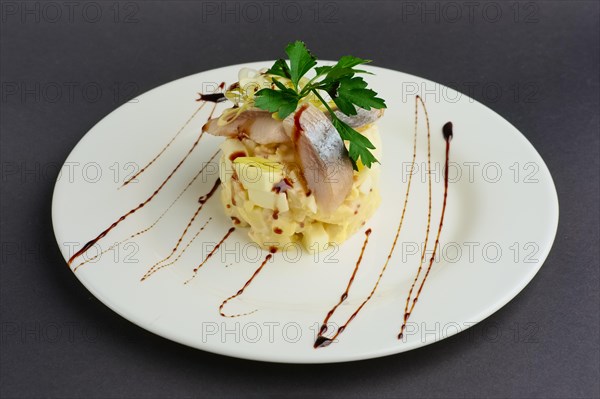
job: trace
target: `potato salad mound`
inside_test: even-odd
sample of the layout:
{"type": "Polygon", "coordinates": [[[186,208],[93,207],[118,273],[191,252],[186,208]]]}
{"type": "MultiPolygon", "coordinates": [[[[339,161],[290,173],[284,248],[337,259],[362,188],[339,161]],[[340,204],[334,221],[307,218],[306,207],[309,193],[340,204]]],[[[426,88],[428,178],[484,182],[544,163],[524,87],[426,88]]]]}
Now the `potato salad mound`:
{"type": "MultiPolygon", "coordinates": [[[[227,138],[221,145],[222,153],[220,160],[220,178],[222,183],[221,200],[226,213],[237,227],[249,226],[248,234],[251,239],[265,249],[289,250],[300,245],[310,252],[321,251],[331,245],[339,245],[359,229],[372,215],[380,204],[380,196],[378,188],[379,164],[375,164],[368,168],[359,163],[357,169],[352,172],[351,188],[341,203],[332,210],[316,201],[314,192],[308,187],[305,175],[311,172],[301,167],[292,143],[260,144],[245,136],[227,138]]],[[[358,130],[379,149],[380,139],[377,126],[371,123],[358,130]]],[[[334,167],[324,178],[337,179],[334,167]]]]}
{"type": "Polygon", "coordinates": [[[371,74],[362,67],[371,60],[345,55],[334,64],[318,65],[317,59],[302,41],[294,41],[284,49],[290,60],[279,59],[269,68],[258,70],[243,67],[238,74],[238,81],[231,84],[225,92],[212,95],[220,101],[231,101],[232,107],[223,110],[220,116],[209,119],[202,128],[203,132],[223,138],[220,177],[223,189],[221,198],[226,212],[236,226],[249,226],[248,234],[252,240],[269,251],[286,250],[302,245],[309,251],[321,251],[331,245],[339,245],[366,223],[381,202],[378,188],[381,142],[376,122],[384,115],[386,104],[362,77],[371,74]]]}

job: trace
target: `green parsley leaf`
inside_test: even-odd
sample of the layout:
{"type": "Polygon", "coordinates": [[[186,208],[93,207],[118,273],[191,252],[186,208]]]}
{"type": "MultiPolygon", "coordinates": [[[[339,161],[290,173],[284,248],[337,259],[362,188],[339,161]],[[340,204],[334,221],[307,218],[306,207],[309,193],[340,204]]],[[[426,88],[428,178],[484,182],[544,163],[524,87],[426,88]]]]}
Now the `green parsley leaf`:
{"type": "Polygon", "coordinates": [[[370,73],[365,71],[359,70],[354,70],[353,67],[362,64],[366,64],[371,62],[371,60],[367,60],[356,57],[350,56],[343,56],[335,65],[321,66],[315,67],[315,71],[318,75],[322,75],[327,73],[333,70],[344,70],[349,71],[355,73],[370,73]]]}
{"type": "Polygon", "coordinates": [[[349,56],[345,56],[341,57],[339,61],[337,62],[336,67],[343,68],[352,68],[355,66],[372,62],[371,60],[362,59],[357,57],[351,56],[347,55],[349,56]]]}
{"type": "Polygon", "coordinates": [[[332,98],[334,102],[337,106],[340,111],[347,115],[356,115],[357,113],[356,109],[352,102],[343,97],[336,97],[332,96],[332,98]]]}
{"type": "Polygon", "coordinates": [[[354,67],[372,62],[372,61],[352,56],[342,56],[335,65],[317,66],[316,57],[311,54],[302,41],[297,41],[288,45],[285,50],[289,58],[289,64],[283,59],[278,59],[266,73],[271,75],[289,79],[293,88],[288,87],[273,77],[274,88],[260,90],[255,95],[255,107],[277,113],[279,118],[283,119],[295,111],[300,100],[311,93],[315,95],[328,111],[334,126],[342,139],[349,142],[348,153],[355,170],[359,161],[367,167],[378,161],[370,151],[375,148],[370,140],[339,119],[319,92],[326,92],[331,98],[341,112],[349,116],[357,114],[356,106],[368,110],[386,108],[385,101],[377,96],[376,92],[368,88],[363,78],[354,75],[371,73],[354,67]],[[314,67],[316,75],[301,88],[297,87],[301,78],[314,67]]]}
{"type": "Polygon", "coordinates": [[[319,67],[315,68],[315,69],[319,75],[320,71],[322,74],[326,72],[327,74],[326,78],[323,82],[334,81],[343,77],[350,77],[357,73],[361,73],[370,74],[368,71],[354,69],[354,67],[358,65],[370,63],[372,60],[367,60],[356,57],[350,56],[343,56],[335,65],[331,66],[319,67]]]}
{"type": "MultiPolygon", "coordinates": [[[[341,99],[345,102],[350,103],[367,110],[373,108],[377,109],[386,108],[385,102],[383,99],[376,97],[377,93],[372,90],[367,88],[367,83],[360,77],[346,77],[340,79],[336,95],[330,93],[335,103],[339,106],[335,98],[341,99]]],[[[340,107],[341,111],[347,114],[344,110],[340,107]]]]}
{"type": "Polygon", "coordinates": [[[325,74],[333,68],[333,66],[319,66],[314,68],[317,75],[321,75],[325,74]]]}
{"type": "Polygon", "coordinates": [[[290,70],[285,60],[282,59],[278,59],[274,64],[267,72],[269,74],[280,76],[290,79],[291,75],[290,70]]]}
{"type": "Polygon", "coordinates": [[[279,118],[283,119],[293,112],[294,112],[298,104],[299,99],[297,94],[294,90],[283,87],[286,90],[262,89],[255,94],[255,106],[273,113],[273,112],[277,112],[279,118]]]}
{"type": "Polygon", "coordinates": [[[376,148],[374,146],[369,139],[333,115],[332,118],[332,123],[340,135],[343,140],[349,141],[349,155],[353,163],[353,168],[357,170],[356,162],[361,161],[364,166],[370,168],[372,164],[378,162],[374,155],[368,150],[376,148]]]}
{"type": "Polygon", "coordinates": [[[299,80],[312,68],[317,64],[316,59],[308,50],[302,41],[297,41],[287,46],[285,51],[289,58],[290,62],[290,73],[292,82],[296,88],[297,87],[299,80]]]}

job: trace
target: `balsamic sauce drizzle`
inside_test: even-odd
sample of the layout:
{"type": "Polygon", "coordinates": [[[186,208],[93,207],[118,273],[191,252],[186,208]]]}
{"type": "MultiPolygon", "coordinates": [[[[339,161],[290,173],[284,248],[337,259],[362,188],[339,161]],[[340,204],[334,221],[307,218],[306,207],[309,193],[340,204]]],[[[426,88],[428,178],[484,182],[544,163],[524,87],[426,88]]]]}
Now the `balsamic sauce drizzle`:
{"type": "MultiPolygon", "coordinates": [[[[407,208],[410,192],[414,168],[416,160],[418,123],[418,107],[420,103],[425,110],[425,114],[427,121],[427,126],[429,126],[425,105],[418,95],[415,100],[415,118],[413,140],[413,154],[411,164],[411,171],[408,180],[402,212],[394,240],[388,254],[387,258],[373,287],[370,293],[367,297],[343,325],[339,327],[335,334],[330,338],[319,334],[314,344],[314,348],[319,348],[328,346],[342,333],[372,297],[376,291],[381,280],[386,270],[390,260],[394,252],[403,224],[407,208]]],[[[446,140],[447,146],[445,189],[442,217],[443,218],[446,202],[448,173],[447,175],[449,140],[447,137],[452,137],[450,126],[450,133],[445,125],[444,130],[444,136],[446,140]]],[[[433,262],[434,257],[431,258],[429,267],[425,275],[426,279],[433,262]]],[[[441,232],[441,224],[440,224],[436,246],[439,241],[439,235],[441,232]]],[[[420,293],[424,283],[424,280],[418,290],[417,297],[420,293]]],[[[428,132],[428,142],[430,141],[430,136],[428,132]]],[[[428,144],[428,154],[430,153],[428,144]]],[[[322,325],[321,330],[324,330],[322,325]]]]}
{"type": "Polygon", "coordinates": [[[334,313],[337,309],[347,298],[351,287],[354,281],[357,272],[359,268],[362,261],[363,256],[368,243],[369,237],[372,231],[370,228],[365,231],[365,237],[363,245],[356,263],[353,272],[348,281],[346,289],[335,306],[332,308],[330,310],[327,314],[321,325],[319,333],[320,336],[326,332],[328,328],[327,324],[329,320],[334,313]]]}
{"type": "Polygon", "coordinates": [[[162,264],[152,271],[149,275],[148,272],[139,280],[144,281],[151,275],[166,267],[170,266],[176,263],[186,251],[199,235],[206,227],[212,219],[212,217],[210,217],[199,230],[194,234],[174,260],[165,264],[162,264]]]}
{"type": "MultiPolygon", "coordinates": [[[[157,155],[135,174],[124,182],[119,188],[121,188],[127,185],[143,173],[164,153],[198,113],[205,106],[207,102],[213,102],[214,104],[208,119],[212,118],[215,108],[217,103],[225,101],[226,99],[223,93],[204,94],[198,93],[201,96],[195,101],[202,101],[201,105],[197,108],[184,124],[165,146],[161,149],[157,155]]],[[[224,88],[226,82],[222,82],[219,86],[220,91],[224,88]]]]}
{"type": "Polygon", "coordinates": [[[215,181],[210,191],[199,199],[199,205],[195,212],[187,224],[170,253],[164,258],[150,267],[148,271],[144,275],[140,281],[143,281],[153,274],[159,269],[159,265],[169,260],[175,253],[181,244],[182,240],[186,235],[189,229],[202,209],[204,205],[212,196],[216,191],[220,185],[220,180],[218,177],[215,181]]]}
{"type": "Polygon", "coordinates": [[[214,103],[212,108],[209,114],[208,119],[209,120],[213,118],[213,115],[216,109],[217,103],[214,103]]]}
{"type": "Polygon", "coordinates": [[[427,167],[428,171],[427,175],[428,185],[428,208],[427,223],[424,243],[417,272],[406,299],[403,320],[403,324],[402,331],[410,315],[409,306],[410,300],[415,286],[420,276],[426,254],[427,247],[429,240],[430,229],[431,225],[432,203],[431,165],[431,140],[429,119],[427,109],[422,99],[418,95],[417,98],[422,105],[425,117],[427,132],[427,167]]]}
{"type": "MultiPolygon", "coordinates": [[[[226,101],[226,97],[225,97],[224,93],[220,93],[219,92],[215,93],[207,94],[198,93],[199,97],[196,101],[200,101],[218,103],[226,101]]],[[[219,90],[223,90],[225,86],[225,82],[221,82],[218,86],[219,90]]]]}
{"type": "Polygon", "coordinates": [[[151,276],[156,270],[160,264],[165,262],[169,260],[176,252],[188,231],[198,216],[204,205],[217,190],[221,184],[221,180],[217,179],[208,193],[200,198],[198,207],[186,225],[170,253],[164,258],[152,265],[144,275],[142,278],[142,281],[151,276]]]}
{"type": "Polygon", "coordinates": [[[239,317],[249,315],[254,313],[258,310],[256,309],[249,312],[231,315],[224,313],[223,308],[230,300],[234,299],[243,294],[244,290],[249,286],[254,279],[260,272],[276,251],[276,249],[272,248],[269,253],[262,262],[252,275],[246,282],[241,289],[238,290],[236,294],[232,295],[224,300],[219,307],[219,312],[222,317],[231,318],[239,317]]]}
{"type": "Polygon", "coordinates": [[[176,139],[185,129],[198,113],[203,109],[207,102],[202,102],[198,108],[197,108],[183,125],[165,146],[159,151],[157,155],[136,173],[125,181],[119,188],[119,189],[127,185],[134,180],[148,169],[170,146],[176,139]]]}
{"type": "Polygon", "coordinates": [[[200,97],[195,101],[200,101],[218,103],[226,101],[226,98],[223,93],[218,93],[206,94],[198,93],[200,97]]]}
{"type": "MultiPolygon", "coordinates": [[[[204,134],[204,131],[202,131],[186,154],[179,162],[166,178],[159,186],[146,200],[142,202],[136,207],[124,214],[96,237],[88,242],[74,254],[70,257],[67,263],[70,267],[74,260],[82,255],[103,238],[112,230],[128,217],[149,203],[162,189],[173,176],[197,146],[204,134]]],[[[204,104],[208,101],[215,102],[208,118],[211,119],[215,110],[218,101],[212,101],[213,97],[209,97],[209,100],[203,100],[201,95],[200,100],[204,104]]],[[[222,89],[226,83],[222,82],[219,87],[222,89]]],[[[201,105],[194,114],[194,115],[204,106],[201,105]]],[[[186,123],[187,126],[191,118],[186,123]]],[[[154,160],[147,165],[148,167],[154,160]]],[[[159,155],[162,154],[163,150],[159,155]]]]}
{"type": "Polygon", "coordinates": [[[113,223],[96,237],[88,242],[68,260],[68,265],[70,266],[74,260],[86,252],[95,244],[104,237],[120,223],[150,202],[161,190],[177,171],[197,146],[204,133],[202,132],[184,157],[180,161],[167,177],[153,193],[144,201],[137,206],[121,216],[118,220],[113,223]]]}
{"type": "Polygon", "coordinates": [[[195,278],[199,270],[212,256],[227,239],[233,232],[235,229],[235,227],[231,227],[221,240],[217,244],[212,250],[201,262],[197,267],[193,269],[193,273],[191,277],[183,283],[187,284],[195,278]]]}
{"type": "Polygon", "coordinates": [[[442,209],[435,242],[432,254],[429,260],[428,267],[414,299],[408,312],[408,316],[405,312],[404,320],[397,338],[402,339],[404,330],[406,326],[406,323],[415,306],[424,286],[433,264],[438,246],[443,224],[447,202],[448,185],[449,175],[449,157],[450,145],[453,135],[453,126],[451,122],[447,122],[443,127],[442,131],[446,145],[445,153],[444,186],[444,191],[442,209]]]}
{"type": "Polygon", "coordinates": [[[90,262],[116,247],[120,246],[120,245],[146,233],[156,226],[190,187],[204,171],[206,168],[221,151],[217,150],[189,182],[186,186],[178,195],[152,224],[143,229],[136,232],[122,240],[113,244],[90,258],[87,258],[76,266],[74,267],[73,271],[76,271],[80,267],[90,262]]]}

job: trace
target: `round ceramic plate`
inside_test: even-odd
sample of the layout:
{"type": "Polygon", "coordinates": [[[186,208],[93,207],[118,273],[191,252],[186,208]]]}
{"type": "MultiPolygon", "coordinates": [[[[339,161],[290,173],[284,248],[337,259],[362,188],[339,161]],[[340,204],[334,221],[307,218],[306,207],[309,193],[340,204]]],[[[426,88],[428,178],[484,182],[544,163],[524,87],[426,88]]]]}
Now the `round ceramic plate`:
{"type": "MultiPolygon", "coordinates": [[[[381,161],[381,206],[365,227],[344,243],[316,255],[296,250],[276,253],[241,295],[222,307],[227,315],[245,313],[249,315],[227,318],[220,315],[219,304],[240,290],[267,256],[250,241],[245,228],[237,228],[215,249],[233,225],[224,213],[217,192],[196,215],[199,197],[208,193],[218,177],[217,158],[210,160],[223,139],[205,135],[194,145],[214,103],[208,103],[199,111],[198,92],[215,92],[221,82],[232,83],[243,66],[258,69],[273,64],[269,61],[226,67],[192,75],[158,87],[120,107],[94,126],[70,153],[55,186],[52,213],[55,235],[65,260],[127,212],[145,202],[176,168],[175,172],[150,201],[122,221],[69,267],[92,294],[123,317],[161,336],[202,350],[248,359],[296,363],[339,362],[383,356],[417,348],[465,330],[505,305],[534,277],[550,251],[558,223],[558,200],[551,176],[539,154],[516,128],[485,106],[453,90],[415,76],[371,66],[366,81],[387,101],[388,109],[379,123],[383,150],[381,161]],[[328,337],[345,323],[372,291],[390,250],[398,226],[411,169],[416,94],[420,93],[427,106],[431,130],[432,223],[424,269],[431,255],[442,208],[445,153],[442,125],[451,120],[455,128],[450,153],[448,202],[439,246],[426,283],[407,323],[402,339],[398,339],[407,296],[419,265],[424,244],[428,210],[426,126],[423,111],[419,111],[417,156],[404,224],[390,262],[374,295],[332,344],[316,349],[313,345],[324,317],[340,298],[355,267],[368,227],[373,231],[348,296],[329,320],[328,337]],[[141,282],[148,270],[167,257],[159,270],[141,282]],[[121,186],[152,160],[156,160],[129,184],[121,186]]],[[[215,116],[230,104],[218,103],[215,116]]]]}

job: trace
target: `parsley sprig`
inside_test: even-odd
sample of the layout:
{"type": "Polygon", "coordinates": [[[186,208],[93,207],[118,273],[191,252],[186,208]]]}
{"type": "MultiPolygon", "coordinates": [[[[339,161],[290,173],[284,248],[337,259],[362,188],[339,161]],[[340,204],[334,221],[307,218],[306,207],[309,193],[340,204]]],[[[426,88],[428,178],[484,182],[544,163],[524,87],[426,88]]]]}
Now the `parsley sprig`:
{"type": "Polygon", "coordinates": [[[266,73],[273,76],[272,81],[274,88],[264,88],[255,93],[255,106],[277,114],[279,118],[283,119],[295,111],[300,101],[310,94],[314,95],[323,105],[330,114],[332,123],[342,139],[349,142],[349,155],[355,170],[359,161],[369,169],[373,163],[378,162],[370,150],[376,149],[369,139],[338,118],[328,102],[323,98],[322,93],[327,93],[337,108],[347,116],[357,115],[356,106],[368,110],[372,108],[379,109],[386,108],[385,100],[377,97],[376,92],[368,88],[362,77],[355,75],[370,73],[355,67],[372,61],[350,56],[342,56],[335,65],[327,66],[317,66],[317,59],[306,47],[302,41],[297,41],[288,45],[285,50],[289,60],[289,64],[283,59],[278,59],[266,73]],[[315,76],[309,80],[303,78],[313,67],[315,71],[315,76]],[[287,86],[275,77],[285,78],[289,82],[287,86]]]}

